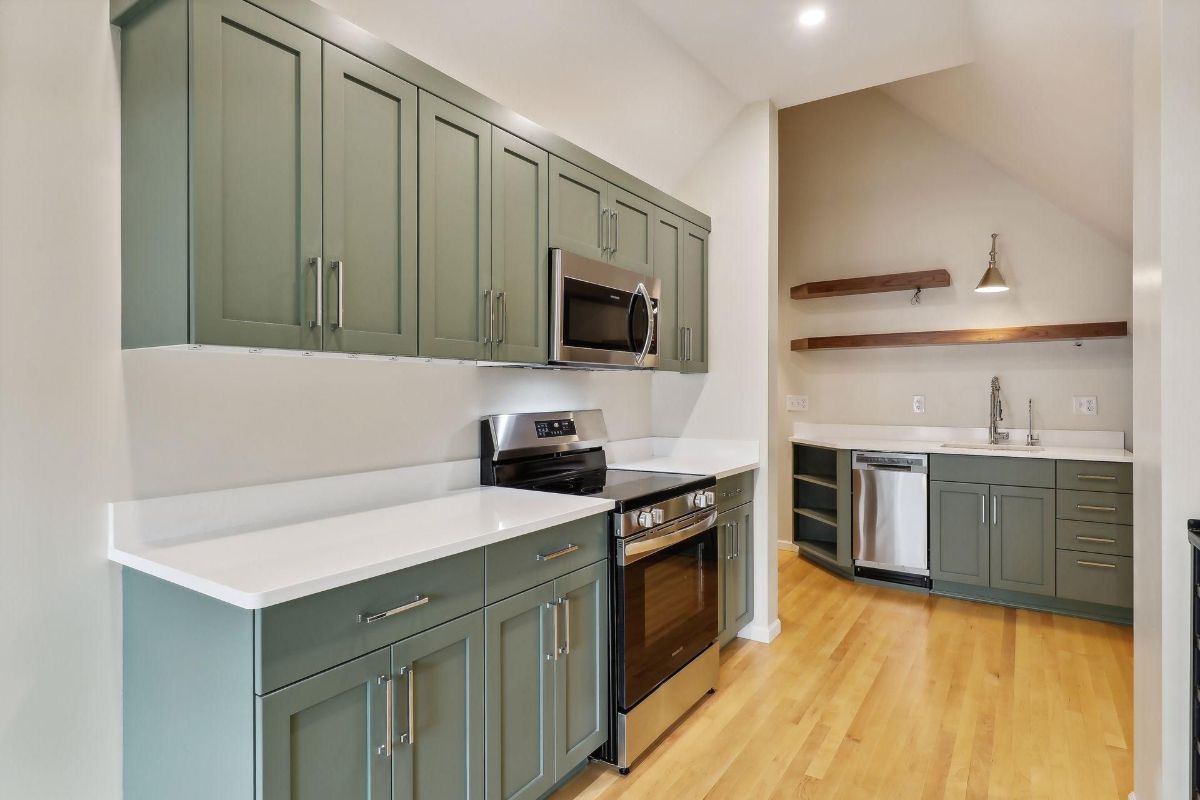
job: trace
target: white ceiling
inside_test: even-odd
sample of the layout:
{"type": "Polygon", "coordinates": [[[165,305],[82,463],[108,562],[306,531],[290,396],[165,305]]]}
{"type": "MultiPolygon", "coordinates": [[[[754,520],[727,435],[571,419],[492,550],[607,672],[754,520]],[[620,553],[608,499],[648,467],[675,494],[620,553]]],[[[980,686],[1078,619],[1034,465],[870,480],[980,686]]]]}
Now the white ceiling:
{"type": "Polygon", "coordinates": [[[964,64],[972,58],[972,41],[968,11],[965,0],[632,0],[668,35],[744,102],[769,98],[784,107],[964,64]],[[826,21],[817,28],[803,28],[797,24],[800,11],[811,6],[823,6],[828,12],[826,21]]]}

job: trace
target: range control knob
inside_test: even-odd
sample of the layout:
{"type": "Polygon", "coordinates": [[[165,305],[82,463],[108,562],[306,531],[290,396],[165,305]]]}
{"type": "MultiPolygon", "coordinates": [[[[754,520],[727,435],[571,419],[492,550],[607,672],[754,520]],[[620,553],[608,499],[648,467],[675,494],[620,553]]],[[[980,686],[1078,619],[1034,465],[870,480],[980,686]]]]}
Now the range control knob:
{"type": "Polygon", "coordinates": [[[714,493],[710,491],[702,491],[695,494],[693,498],[693,503],[696,508],[706,508],[712,505],[715,501],[714,493]]]}
{"type": "Polygon", "coordinates": [[[642,510],[637,517],[637,523],[639,527],[651,527],[653,523],[653,516],[651,512],[647,510],[642,510]]]}
{"type": "Polygon", "coordinates": [[[652,508],[652,521],[657,525],[663,523],[665,519],[665,514],[662,508],[652,508]]]}

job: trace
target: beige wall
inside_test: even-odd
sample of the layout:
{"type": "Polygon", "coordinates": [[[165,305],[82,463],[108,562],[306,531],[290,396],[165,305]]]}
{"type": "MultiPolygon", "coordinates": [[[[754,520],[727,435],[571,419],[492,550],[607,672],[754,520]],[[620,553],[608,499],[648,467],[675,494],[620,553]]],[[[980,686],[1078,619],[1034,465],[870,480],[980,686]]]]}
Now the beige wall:
{"type": "Polygon", "coordinates": [[[986,426],[988,379],[1000,375],[1010,425],[1025,425],[1025,400],[1034,398],[1036,427],[1132,431],[1130,340],[1004,345],[790,353],[786,340],[809,336],[1131,319],[1131,256],[974,152],[949,139],[877,90],[869,90],[780,111],[780,321],[784,347],[780,393],[809,394],[811,411],[786,415],[793,421],[966,426],[986,426]],[[788,287],[805,281],[942,267],[951,271],[953,287],[924,292],[921,305],[910,305],[911,292],[799,301],[788,299],[788,287]],[[1013,291],[984,296],[973,292],[986,264],[991,232],[999,232],[999,264],[1013,291]],[[1071,414],[1071,395],[1097,395],[1100,413],[1092,418],[1071,414]],[[926,395],[927,412],[921,416],[911,411],[912,394],[926,395]]]}

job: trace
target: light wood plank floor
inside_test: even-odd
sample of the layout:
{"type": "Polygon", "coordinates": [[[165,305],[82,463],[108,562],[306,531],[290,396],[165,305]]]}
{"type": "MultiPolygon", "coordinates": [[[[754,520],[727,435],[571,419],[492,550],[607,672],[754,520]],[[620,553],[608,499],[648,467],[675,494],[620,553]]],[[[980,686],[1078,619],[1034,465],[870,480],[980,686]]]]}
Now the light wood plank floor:
{"type": "Polygon", "coordinates": [[[626,777],[593,763],[555,796],[555,800],[591,800],[595,798],[985,798],[1124,799],[1132,787],[1132,630],[1126,627],[852,584],[834,577],[788,553],[780,553],[780,637],[770,646],[739,640],[722,652],[720,691],[708,698],[626,777]]]}

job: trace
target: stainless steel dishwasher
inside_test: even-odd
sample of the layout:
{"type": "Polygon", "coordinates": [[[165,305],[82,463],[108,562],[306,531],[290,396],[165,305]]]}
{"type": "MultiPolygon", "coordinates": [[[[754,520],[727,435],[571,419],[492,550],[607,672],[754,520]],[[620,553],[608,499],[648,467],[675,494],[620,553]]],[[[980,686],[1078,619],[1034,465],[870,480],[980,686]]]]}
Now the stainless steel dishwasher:
{"type": "Polygon", "coordinates": [[[922,454],[854,451],[852,455],[853,537],[852,553],[856,576],[925,587],[929,586],[928,521],[928,455],[922,454]]]}

